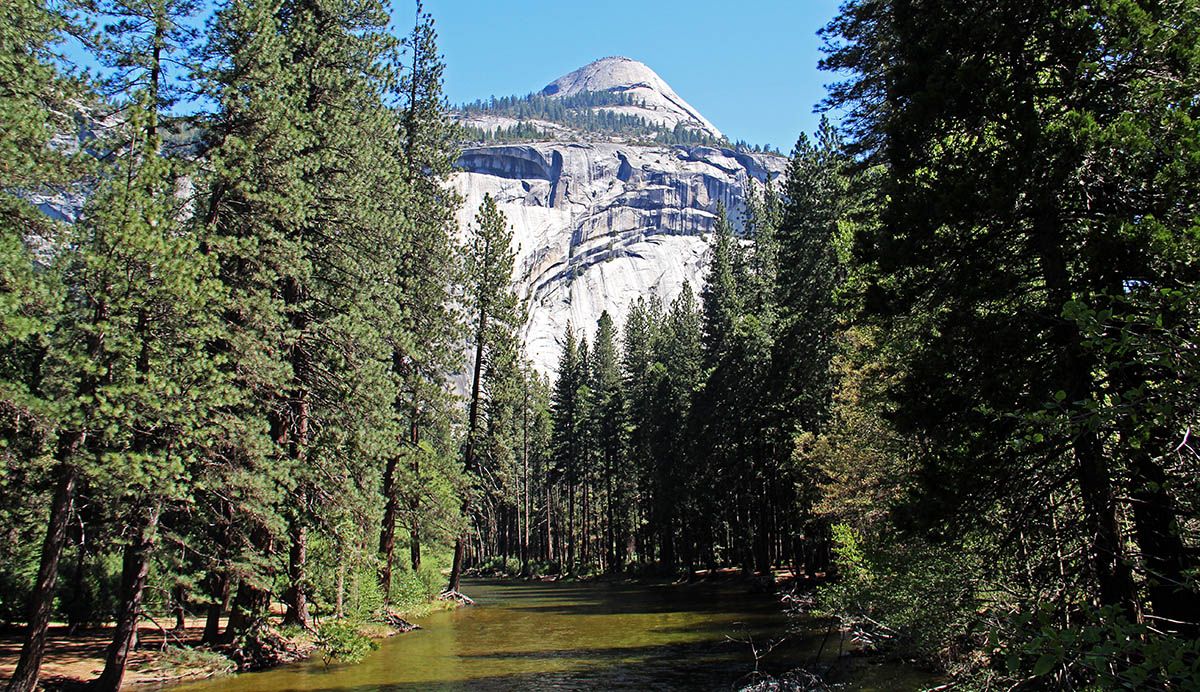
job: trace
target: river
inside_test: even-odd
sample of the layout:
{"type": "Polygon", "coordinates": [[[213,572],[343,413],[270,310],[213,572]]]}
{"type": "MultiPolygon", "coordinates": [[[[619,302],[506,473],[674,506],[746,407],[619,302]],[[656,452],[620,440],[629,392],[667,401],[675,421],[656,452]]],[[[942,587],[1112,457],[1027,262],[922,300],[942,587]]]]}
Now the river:
{"type": "MultiPolygon", "coordinates": [[[[553,583],[465,580],[463,590],[477,600],[478,606],[436,613],[418,621],[422,630],[389,638],[361,664],[325,666],[319,658],[262,672],[172,688],[180,692],[250,691],[261,692],[351,690],[355,692],[398,692],[410,690],[562,690],[566,689],[629,690],[730,690],[746,682],[756,667],[750,641],[760,647],[788,626],[775,599],[765,594],[748,594],[742,585],[655,585],[595,582],[553,583]]],[[[843,666],[839,681],[854,690],[920,689],[928,677],[903,668],[860,661],[843,666]]],[[[775,674],[814,661],[824,632],[800,632],[762,658],[760,669],[775,674]]],[[[823,661],[835,654],[839,642],[834,637],[825,647],[823,661]]]]}

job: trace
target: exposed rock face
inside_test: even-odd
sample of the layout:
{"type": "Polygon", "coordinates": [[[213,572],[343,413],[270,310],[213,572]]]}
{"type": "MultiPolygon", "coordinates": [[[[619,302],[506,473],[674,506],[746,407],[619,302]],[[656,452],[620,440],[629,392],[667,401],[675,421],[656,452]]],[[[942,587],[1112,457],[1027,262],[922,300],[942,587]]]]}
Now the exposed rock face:
{"type": "Polygon", "coordinates": [[[719,130],[681,97],[649,67],[642,63],[625,57],[615,56],[598,60],[552,82],[540,92],[545,96],[571,96],[585,92],[610,92],[628,95],[641,105],[609,107],[601,109],[645,117],[649,121],[671,128],[681,123],[691,129],[704,132],[717,139],[723,136],[719,130]]]}
{"type": "MultiPolygon", "coordinates": [[[[492,194],[513,228],[517,258],[513,282],[530,307],[524,335],[529,355],[542,373],[554,374],[567,325],[592,336],[601,313],[606,309],[621,326],[634,299],[656,295],[668,304],[687,282],[699,293],[708,261],[707,235],[713,228],[718,202],[723,202],[736,229],[740,224],[747,187],[781,177],[787,164],[783,157],[702,146],[671,146],[641,143],[618,135],[564,129],[562,124],[536,122],[555,141],[467,148],[461,155],[453,184],[464,198],[459,220],[465,232],[485,194],[492,194]]],[[[638,116],[672,129],[677,125],[721,139],[723,135],[646,65],[622,56],[601,59],[552,82],[540,93],[551,98],[590,92],[628,93],[636,105],[599,107],[638,116]]],[[[471,123],[487,129],[517,122],[486,121],[488,116],[471,123]]]]}
{"type": "Polygon", "coordinates": [[[513,281],[531,309],[524,334],[529,355],[542,373],[555,373],[563,336],[569,324],[592,335],[601,312],[607,309],[620,326],[633,300],[656,295],[669,303],[687,281],[699,292],[707,260],[707,235],[712,229],[718,202],[724,203],[736,228],[747,186],[781,176],[787,163],[782,157],[706,147],[643,146],[609,142],[561,143],[553,142],[471,148],[463,152],[453,184],[464,198],[459,227],[467,228],[486,193],[493,196],[513,227],[517,258],[513,281]]]}

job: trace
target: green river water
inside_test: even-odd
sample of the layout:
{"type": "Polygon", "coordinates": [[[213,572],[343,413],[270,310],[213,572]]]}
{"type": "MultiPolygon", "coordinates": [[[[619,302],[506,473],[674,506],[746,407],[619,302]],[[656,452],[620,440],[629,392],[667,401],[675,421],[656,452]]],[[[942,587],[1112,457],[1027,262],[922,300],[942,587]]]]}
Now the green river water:
{"type": "MultiPolygon", "coordinates": [[[[787,629],[778,604],[769,594],[746,594],[744,586],[702,584],[677,586],[612,583],[538,583],[472,580],[464,582],[464,591],[476,599],[478,606],[436,613],[417,621],[423,629],[382,641],[381,647],[360,664],[325,666],[319,658],[271,670],[171,688],[178,692],[253,691],[257,692],[310,691],[398,692],[412,690],[730,690],[747,682],[756,665],[748,640],[760,644],[787,629]]],[[[839,665],[837,680],[853,690],[910,690],[923,688],[929,677],[900,667],[870,664],[860,659],[839,665]]],[[[825,632],[795,633],[763,658],[760,669],[774,674],[813,662],[825,632]]],[[[823,659],[828,661],[838,648],[836,637],[825,644],[823,659]]]]}

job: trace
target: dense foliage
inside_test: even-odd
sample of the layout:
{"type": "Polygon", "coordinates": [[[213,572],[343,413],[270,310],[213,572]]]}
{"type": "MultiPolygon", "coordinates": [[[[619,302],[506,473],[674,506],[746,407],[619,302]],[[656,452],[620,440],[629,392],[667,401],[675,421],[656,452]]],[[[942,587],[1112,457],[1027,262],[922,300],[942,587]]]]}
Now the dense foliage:
{"type": "MultiPolygon", "coordinates": [[[[98,689],[119,689],[143,616],[203,617],[205,645],[246,667],[267,663],[283,632],[309,633],[332,660],[355,661],[372,649],[359,627],[458,588],[468,568],[526,574],[658,571],[679,576],[728,566],[772,581],[781,568],[816,586],[816,611],[839,620],[868,646],[937,668],[962,687],[1184,689],[1200,687],[1200,464],[1192,434],[1200,404],[1200,241],[1200,1],[969,3],[934,0],[850,0],[824,32],[833,84],[826,106],[844,117],[797,141],[785,181],[754,182],[732,221],[718,204],[707,229],[710,257],[703,287],[684,284],[670,302],[638,298],[621,325],[605,312],[596,324],[568,327],[554,380],[533,371],[519,337],[527,316],[512,289],[513,231],[490,195],[460,238],[450,177],[461,132],[448,114],[433,20],[419,8],[412,32],[398,39],[380,0],[226,0],[199,36],[189,0],[10,1],[0,32],[0,620],[28,625],[11,691],[35,689],[52,618],[70,628],[115,622],[98,689]],[[106,68],[84,79],[56,51],[70,38],[106,68]],[[54,201],[85,198],[79,217],[55,221],[54,201]],[[176,99],[200,93],[195,115],[178,117],[176,99]]],[[[462,107],[462,114],[511,117],[518,125],[474,136],[486,142],[544,136],[541,121],[667,143],[727,144],[611,110],[636,104],[621,94],[491,99],[462,107]]]]}
{"type": "Polygon", "coordinates": [[[817,452],[827,472],[828,514],[844,523],[841,556],[854,565],[843,584],[828,592],[830,608],[981,685],[1182,689],[1200,684],[1195,642],[1200,620],[1197,559],[1196,462],[1189,436],[1197,411],[1192,390],[1197,261],[1196,106],[1200,72],[1195,2],[1004,3],[968,7],[959,3],[867,0],[849,3],[825,32],[830,47],[825,66],[848,77],[833,88],[827,105],[843,110],[858,192],[842,361],[832,429],[817,452]],[[925,623],[912,616],[917,602],[926,610],[925,623]]]}
{"type": "MultiPolygon", "coordinates": [[[[279,642],[267,618],[273,599],[286,605],[285,623],[310,630],[316,617],[364,619],[430,597],[430,575],[461,528],[456,505],[461,470],[452,433],[456,406],[447,381],[458,366],[460,255],[453,218],[459,200],[445,189],[457,136],[447,117],[432,19],[421,11],[411,35],[395,39],[386,6],[376,2],[231,0],[218,8],[203,38],[191,29],[195,4],[176,0],[81,4],[18,3],[3,42],[3,258],[3,471],[0,499],[8,536],[0,549],[3,618],[31,623],[11,690],[34,688],[51,617],[62,617],[74,627],[116,620],[99,689],[119,688],[142,615],[205,616],[204,640],[244,664],[279,642]],[[53,47],[70,34],[102,63],[101,79],[70,81],[53,47]],[[72,225],[56,223],[28,202],[79,192],[87,201],[72,225]],[[201,92],[211,106],[182,122],[171,108],[186,92],[201,92]],[[404,531],[413,557],[401,577],[394,578],[393,536],[404,531]],[[433,565],[421,563],[421,541],[437,548],[433,565]]],[[[320,635],[334,658],[358,658],[365,645],[348,627],[326,620],[320,635]]]]}
{"type": "Polygon", "coordinates": [[[622,107],[643,105],[631,96],[623,93],[587,91],[565,96],[530,94],[521,97],[510,96],[477,101],[460,106],[455,110],[468,121],[463,126],[464,137],[470,142],[493,143],[553,139],[556,133],[544,123],[553,123],[575,130],[619,136],[633,140],[673,145],[729,146],[728,140],[715,138],[703,131],[682,122],[673,127],[622,111],[622,107]],[[495,116],[516,120],[516,124],[486,129],[470,123],[470,119],[482,116],[495,116]]]}

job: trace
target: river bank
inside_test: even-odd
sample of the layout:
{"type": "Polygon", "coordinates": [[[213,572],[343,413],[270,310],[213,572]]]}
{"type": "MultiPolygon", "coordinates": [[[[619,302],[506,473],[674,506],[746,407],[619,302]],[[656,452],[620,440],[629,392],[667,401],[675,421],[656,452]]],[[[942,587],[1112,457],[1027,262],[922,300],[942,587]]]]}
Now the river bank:
{"type": "MultiPolygon", "coordinates": [[[[138,631],[139,646],[131,655],[121,689],[147,689],[237,675],[237,664],[225,655],[201,643],[205,622],[204,618],[185,618],[183,629],[164,629],[151,622],[142,624],[138,631]]],[[[112,626],[93,627],[70,632],[66,624],[51,623],[39,684],[46,690],[75,690],[84,688],[103,670],[106,651],[112,639],[112,626]]],[[[281,628],[281,611],[272,614],[273,631],[279,634],[284,650],[275,666],[290,665],[308,660],[320,652],[316,634],[294,628],[281,628]]],[[[0,632],[0,680],[11,678],[25,637],[19,628],[0,632]]],[[[454,602],[432,599],[391,613],[402,620],[414,620],[458,606],[454,602]]],[[[360,634],[376,642],[408,631],[382,622],[366,622],[356,625],[360,634]]]]}
{"type": "MultiPolygon", "coordinates": [[[[658,578],[587,577],[545,581],[470,578],[464,581],[464,592],[478,601],[478,607],[447,610],[453,605],[435,601],[407,611],[402,615],[423,628],[400,637],[380,623],[371,623],[361,632],[377,639],[378,648],[357,664],[326,662],[316,649],[312,634],[294,642],[298,659],[266,670],[221,677],[220,655],[180,656],[180,645],[198,644],[203,622],[191,619],[178,640],[169,633],[164,654],[162,632],[152,626],[142,629],[142,643],[126,680],[126,688],[178,692],[281,692],[285,690],[407,690],[694,689],[736,689],[775,680],[799,679],[807,671],[822,671],[827,681],[847,690],[918,690],[931,686],[932,676],[899,663],[868,656],[842,656],[851,647],[826,623],[786,615],[775,590],[728,570],[674,582],[658,578]]],[[[95,677],[102,666],[107,637],[102,629],[71,638],[55,629],[44,680],[52,687],[69,689],[95,677]]],[[[0,652],[0,675],[10,671],[20,642],[6,637],[0,652]]],[[[757,689],[797,689],[765,685],[757,689]]]]}
{"type": "MultiPolygon", "coordinates": [[[[776,676],[837,654],[836,646],[823,645],[823,631],[792,627],[775,597],[764,592],[752,593],[734,583],[713,581],[681,584],[596,581],[527,582],[473,578],[465,581],[463,591],[477,601],[478,607],[438,612],[414,620],[424,629],[385,641],[359,665],[325,664],[316,657],[305,662],[209,682],[184,684],[171,692],[279,692],[295,690],[415,691],[604,689],[609,690],[728,690],[756,682],[755,671],[776,676]]],[[[890,662],[861,661],[847,666],[838,679],[850,690],[915,690],[925,688],[929,676],[890,662]]]]}

